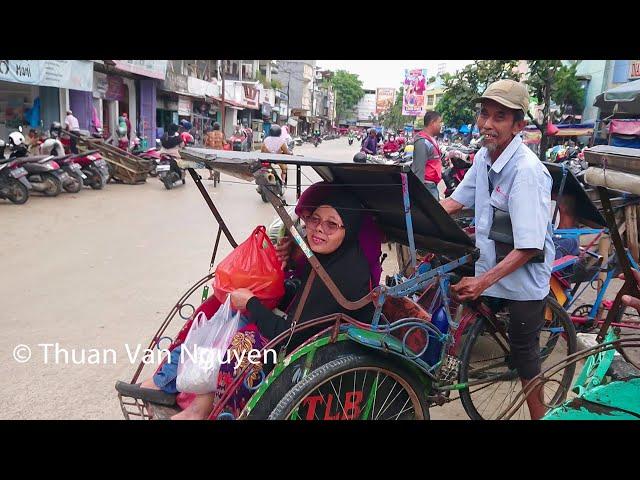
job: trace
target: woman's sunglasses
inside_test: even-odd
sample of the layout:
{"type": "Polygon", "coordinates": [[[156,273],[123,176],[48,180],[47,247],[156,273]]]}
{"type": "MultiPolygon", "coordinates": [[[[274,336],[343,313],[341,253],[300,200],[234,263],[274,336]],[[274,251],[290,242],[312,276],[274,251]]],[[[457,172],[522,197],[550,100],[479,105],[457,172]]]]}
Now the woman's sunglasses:
{"type": "Polygon", "coordinates": [[[334,234],[338,229],[344,228],[344,225],[340,225],[332,221],[328,220],[322,221],[320,217],[313,215],[302,218],[306,226],[317,230],[318,225],[322,226],[322,231],[327,234],[330,235],[334,234]]]}

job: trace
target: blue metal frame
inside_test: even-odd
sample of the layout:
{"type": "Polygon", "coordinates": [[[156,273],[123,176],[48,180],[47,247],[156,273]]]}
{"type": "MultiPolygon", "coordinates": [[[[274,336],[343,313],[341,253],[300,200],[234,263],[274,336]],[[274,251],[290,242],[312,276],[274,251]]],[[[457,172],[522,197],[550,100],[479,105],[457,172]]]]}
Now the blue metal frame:
{"type": "Polygon", "coordinates": [[[417,261],[417,257],[414,238],[412,222],[411,210],[408,186],[408,179],[406,173],[401,173],[404,210],[410,252],[412,269],[415,270],[417,261]]]}
{"type": "Polygon", "coordinates": [[[449,312],[449,302],[447,293],[449,286],[449,280],[447,274],[459,267],[473,261],[473,255],[468,254],[445,265],[414,276],[402,283],[393,287],[380,287],[380,294],[377,301],[378,305],[374,314],[373,320],[371,324],[372,329],[377,329],[383,306],[386,297],[406,297],[419,290],[426,289],[434,283],[439,282],[440,290],[442,294],[442,299],[449,322],[452,322],[449,312]]]}

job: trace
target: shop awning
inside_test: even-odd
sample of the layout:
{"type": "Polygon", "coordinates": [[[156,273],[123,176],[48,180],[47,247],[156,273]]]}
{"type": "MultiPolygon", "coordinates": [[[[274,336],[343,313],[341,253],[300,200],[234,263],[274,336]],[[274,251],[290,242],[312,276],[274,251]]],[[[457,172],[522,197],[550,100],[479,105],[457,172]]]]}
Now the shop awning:
{"type": "Polygon", "coordinates": [[[640,114],[640,80],[636,80],[608,90],[597,96],[594,102],[594,106],[598,107],[607,112],[612,112],[617,104],[619,113],[640,114]]]}

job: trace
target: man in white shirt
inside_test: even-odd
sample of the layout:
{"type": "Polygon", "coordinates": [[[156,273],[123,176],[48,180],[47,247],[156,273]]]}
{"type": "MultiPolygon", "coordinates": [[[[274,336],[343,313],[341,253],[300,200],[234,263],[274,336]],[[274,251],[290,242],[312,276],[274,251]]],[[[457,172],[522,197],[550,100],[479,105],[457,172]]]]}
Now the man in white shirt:
{"type": "MultiPolygon", "coordinates": [[[[75,117],[70,109],[67,109],[67,114],[64,121],[66,130],[74,133],[79,134],[79,120],[75,117]]],[[[79,153],[77,147],[77,143],[75,138],[71,136],[70,141],[70,149],[73,154],[79,153]]]]}
{"type": "MultiPolygon", "coordinates": [[[[501,80],[491,84],[480,98],[481,108],[478,118],[478,126],[484,138],[483,147],[475,156],[473,165],[452,195],[440,203],[448,213],[455,213],[464,207],[474,208],[476,221],[476,245],[481,253],[475,267],[475,277],[466,277],[450,289],[463,301],[476,299],[482,295],[497,308],[508,307],[510,314],[509,330],[510,358],[524,385],[541,372],[539,333],[544,323],[544,312],[555,251],[552,238],[552,227],[549,219],[552,179],[546,168],[523,142],[519,134],[525,126],[524,116],[529,107],[529,95],[525,85],[511,80],[501,80]],[[513,245],[491,240],[493,223],[500,213],[509,217],[512,231],[513,245]]],[[[546,410],[539,397],[539,385],[527,399],[532,419],[542,418],[546,410]]]]}

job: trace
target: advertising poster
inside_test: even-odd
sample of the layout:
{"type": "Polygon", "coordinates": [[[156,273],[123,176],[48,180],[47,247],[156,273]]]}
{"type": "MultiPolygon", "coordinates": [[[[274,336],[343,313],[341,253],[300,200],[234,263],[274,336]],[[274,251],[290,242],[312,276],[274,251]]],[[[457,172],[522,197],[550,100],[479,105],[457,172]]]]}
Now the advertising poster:
{"type": "Polygon", "coordinates": [[[405,72],[405,77],[403,85],[404,89],[403,94],[403,110],[402,114],[406,116],[423,116],[425,112],[425,98],[424,94],[426,87],[427,69],[407,69],[405,72]]]}
{"type": "Polygon", "coordinates": [[[388,110],[393,106],[395,99],[395,89],[391,88],[378,88],[376,92],[376,115],[379,115],[384,112],[388,110]]]}

